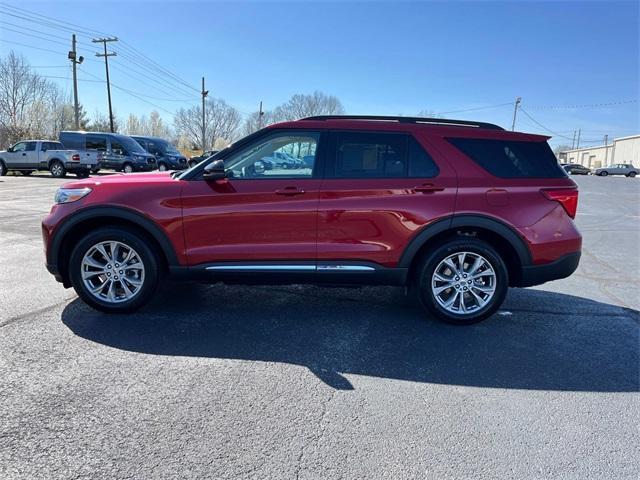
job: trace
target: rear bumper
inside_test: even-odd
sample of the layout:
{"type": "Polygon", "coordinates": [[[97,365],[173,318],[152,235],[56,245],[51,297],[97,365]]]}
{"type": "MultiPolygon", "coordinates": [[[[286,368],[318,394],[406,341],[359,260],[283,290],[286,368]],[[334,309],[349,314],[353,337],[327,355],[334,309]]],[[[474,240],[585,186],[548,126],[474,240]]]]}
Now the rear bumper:
{"type": "Polygon", "coordinates": [[[556,260],[547,264],[523,266],[522,271],[521,280],[517,286],[521,287],[525,287],[537,285],[550,281],[565,278],[571,275],[578,268],[581,252],[575,252],[563,256],[556,260]]]}
{"type": "Polygon", "coordinates": [[[66,171],[71,172],[88,172],[97,165],[93,164],[83,164],[79,162],[73,162],[69,161],[71,162],[65,162],[64,166],[66,171]]]}

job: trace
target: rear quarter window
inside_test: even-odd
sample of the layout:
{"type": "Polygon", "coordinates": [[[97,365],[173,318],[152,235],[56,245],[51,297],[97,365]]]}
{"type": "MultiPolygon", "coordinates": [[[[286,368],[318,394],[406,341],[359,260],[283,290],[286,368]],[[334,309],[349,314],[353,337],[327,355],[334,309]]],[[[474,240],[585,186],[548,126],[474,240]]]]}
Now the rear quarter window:
{"type": "Polygon", "coordinates": [[[509,178],[561,178],[566,177],[566,172],[559,165],[549,145],[545,142],[516,141],[506,140],[462,138],[449,138],[448,141],[488,172],[496,177],[509,178]]]}
{"type": "Polygon", "coordinates": [[[59,139],[61,143],[66,149],[79,150],[85,150],[85,134],[67,133],[64,132],[60,134],[59,139]]]}

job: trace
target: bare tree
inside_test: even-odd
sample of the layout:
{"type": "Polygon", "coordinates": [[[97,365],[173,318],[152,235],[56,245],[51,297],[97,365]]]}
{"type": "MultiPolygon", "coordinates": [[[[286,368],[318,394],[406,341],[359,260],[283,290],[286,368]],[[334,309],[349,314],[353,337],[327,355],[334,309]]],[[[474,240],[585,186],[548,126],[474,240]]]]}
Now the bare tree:
{"type": "Polygon", "coordinates": [[[339,115],[344,113],[344,107],[338,98],[319,91],[316,91],[311,94],[295,94],[284,104],[276,108],[273,113],[273,121],[291,121],[306,117],[320,115],[339,115]]]}
{"type": "MultiPolygon", "coordinates": [[[[110,124],[109,120],[108,115],[102,113],[97,110],[91,122],[88,126],[86,130],[96,132],[110,132],[110,124]]],[[[114,111],[113,117],[114,127],[114,131],[117,132],[120,130],[120,122],[115,112],[114,111]]]]}
{"type": "Polygon", "coordinates": [[[244,135],[248,135],[258,130],[259,126],[263,127],[275,123],[283,121],[291,121],[306,117],[320,115],[339,115],[345,112],[343,105],[337,97],[318,91],[311,94],[295,94],[285,103],[270,111],[263,112],[262,122],[259,121],[259,112],[254,112],[247,117],[243,123],[242,132],[244,135]]]}
{"type": "Polygon", "coordinates": [[[156,137],[169,138],[171,134],[169,127],[164,123],[158,112],[154,110],[150,115],[148,129],[148,135],[156,137]]]}
{"type": "MultiPolygon", "coordinates": [[[[217,148],[222,147],[235,140],[242,119],[240,114],[237,109],[227,104],[224,100],[212,98],[207,100],[205,104],[207,145],[217,148]]],[[[202,146],[202,108],[198,106],[186,109],[182,108],[177,112],[174,118],[174,127],[178,136],[186,136],[193,145],[202,146]]]]}
{"type": "Polygon", "coordinates": [[[26,137],[44,135],[43,129],[47,125],[43,116],[48,117],[49,109],[49,94],[56,86],[36,73],[32,72],[25,58],[11,51],[5,58],[0,59],[0,124],[2,136],[0,143],[4,146],[26,137]]]}

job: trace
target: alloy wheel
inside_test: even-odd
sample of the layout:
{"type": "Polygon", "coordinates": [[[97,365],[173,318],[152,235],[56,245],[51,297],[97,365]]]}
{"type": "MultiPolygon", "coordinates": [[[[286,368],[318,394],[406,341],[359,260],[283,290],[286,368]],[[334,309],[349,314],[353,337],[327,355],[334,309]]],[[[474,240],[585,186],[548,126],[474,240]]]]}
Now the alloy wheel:
{"type": "Polygon", "coordinates": [[[111,303],[119,303],[131,300],[141,291],[145,278],[145,267],[139,254],[131,247],[121,242],[115,241],[103,241],[92,246],[83,257],[81,264],[81,274],[84,285],[90,294],[101,301],[111,303]]]}
{"type": "Polygon", "coordinates": [[[491,263],[483,256],[475,252],[463,251],[450,255],[440,262],[435,269],[431,281],[432,294],[440,306],[450,313],[458,315],[463,315],[476,312],[484,308],[494,297],[496,290],[497,276],[491,263]]]}

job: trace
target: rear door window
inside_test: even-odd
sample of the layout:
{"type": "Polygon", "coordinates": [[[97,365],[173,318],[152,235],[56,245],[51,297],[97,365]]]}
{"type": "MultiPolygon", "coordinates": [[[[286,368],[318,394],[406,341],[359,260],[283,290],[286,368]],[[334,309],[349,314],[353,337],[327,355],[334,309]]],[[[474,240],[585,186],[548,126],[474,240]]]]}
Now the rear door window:
{"type": "Polygon", "coordinates": [[[566,176],[566,172],[560,167],[549,145],[545,142],[537,142],[485,139],[463,138],[450,138],[447,140],[483,168],[496,177],[509,178],[561,178],[566,176]]]}
{"type": "Polygon", "coordinates": [[[401,178],[410,177],[425,178],[437,176],[439,170],[433,159],[417,141],[412,135],[399,133],[375,132],[335,132],[334,137],[334,152],[327,176],[331,178],[401,178]]]}

